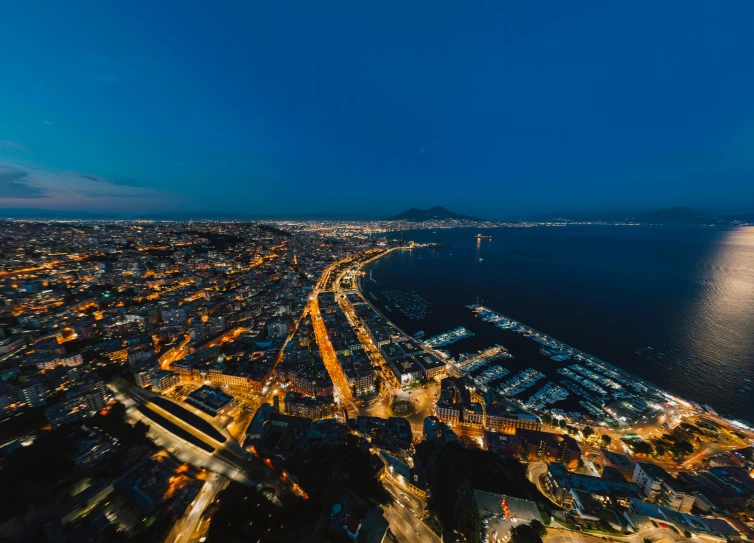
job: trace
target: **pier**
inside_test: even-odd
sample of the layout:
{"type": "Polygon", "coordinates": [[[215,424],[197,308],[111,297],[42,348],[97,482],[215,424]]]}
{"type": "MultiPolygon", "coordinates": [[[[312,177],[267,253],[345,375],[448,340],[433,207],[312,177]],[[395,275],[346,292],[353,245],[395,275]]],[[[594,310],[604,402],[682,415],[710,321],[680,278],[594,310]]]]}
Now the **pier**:
{"type": "Polygon", "coordinates": [[[545,378],[544,374],[532,368],[529,368],[522,371],[512,378],[500,385],[497,389],[500,394],[504,396],[514,396],[533,386],[538,380],[545,378]]]}
{"type": "Polygon", "coordinates": [[[423,346],[430,348],[449,345],[468,337],[474,336],[476,334],[461,326],[444,333],[433,336],[422,343],[423,346]]]}
{"type": "Polygon", "coordinates": [[[508,329],[528,337],[541,344],[545,348],[556,352],[552,359],[559,361],[571,358],[584,362],[586,366],[610,379],[627,387],[631,387],[637,394],[649,393],[664,397],[667,393],[655,385],[616,367],[593,355],[586,353],[505,315],[479,304],[472,304],[465,306],[475,312],[480,319],[493,324],[502,329],[508,329]]]}
{"type": "Polygon", "coordinates": [[[546,385],[529,398],[526,404],[527,407],[538,411],[549,405],[568,397],[568,391],[549,381],[546,385]]]}
{"type": "Polygon", "coordinates": [[[487,363],[501,358],[513,358],[504,347],[500,345],[495,345],[478,353],[471,355],[460,355],[458,363],[459,368],[464,369],[473,364],[483,360],[487,362],[487,363]]]}

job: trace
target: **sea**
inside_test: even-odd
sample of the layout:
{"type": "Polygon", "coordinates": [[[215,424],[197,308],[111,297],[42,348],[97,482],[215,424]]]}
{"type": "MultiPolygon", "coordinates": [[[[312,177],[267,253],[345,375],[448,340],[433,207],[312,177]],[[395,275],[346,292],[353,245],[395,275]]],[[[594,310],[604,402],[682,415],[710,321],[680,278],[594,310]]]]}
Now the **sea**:
{"type": "MultiPolygon", "coordinates": [[[[437,243],[443,247],[395,251],[374,263],[362,283],[366,295],[387,317],[410,335],[423,330],[426,338],[462,325],[476,334],[444,348],[455,356],[502,344],[515,356],[503,364],[513,373],[529,367],[545,372],[547,377],[519,396],[524,400],[549,381],[557,383],[559,376],[554,370],[575,362],[555,362],[539,351],[540,345],[521,335],[483,323],[466,306],[477,302],[649,381],[686,400],[713,407],[718,414],[754,424],[754,227],[586,226],[569,225],[483,229],[447,229],[406,231],[389,236],[419,243],[437,243]],[[404,314],[394,303],[411,290],[430,304],[426,316],[404,314]],[[394,301],[388,301],[383,291],[392,291],[394,301]],[[476,239],[478,233],[492,239],[476,239]]],[[[573,397],[551,406],[573,409],[574,401],[573,397]]]]}

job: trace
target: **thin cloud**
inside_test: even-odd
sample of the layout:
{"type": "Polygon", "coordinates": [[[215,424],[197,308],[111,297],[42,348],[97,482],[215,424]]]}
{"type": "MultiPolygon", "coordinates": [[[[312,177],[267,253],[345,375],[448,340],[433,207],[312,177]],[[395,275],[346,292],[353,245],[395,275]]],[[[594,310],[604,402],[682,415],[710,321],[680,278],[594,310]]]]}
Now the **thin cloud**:
{"type": "Polygon", "coordinates": [[[27,145],[23,143],[17,141],[11,140],[0,140],[0,145],[7,148],[17,150],[24,151],[28,151],[29,149],[27,145]]]}
{"type": "Polygon", "coordinates": [[[46,198],[53,202],[96,199],[121,200],[137,199],[141,201],[148,199],[160,200],[168,195],[147,187],[145,182],[131,179],[115,180],[79,172],[59,172],[36,167],[32,167],[17,163],[8,162],[0,167],[0,201],[33,198],[46,198]]]}
{"type": "Polygon", "coordinates": [[[127,187],[146,187],[150,185],[150,183],[144,180],[129,178],[109,178],[76,172],[71,172],[71,174],[88,181],[92,181],[98,183],[102,183],[127,187]]]}
{"type": "Polygon", "coordinates": [[[48,194],[41,188],[33,184],[28,172],[15,168],[4,166],[0,166],[0,194],[2,194],[2,199],[32,199],[45,198],[48,194]]]}
{"type": "Polygon", "coordinates": [[[47,120],[42,120],[42,123],[46,125],[53,125],[53,123],[47,120]]]}

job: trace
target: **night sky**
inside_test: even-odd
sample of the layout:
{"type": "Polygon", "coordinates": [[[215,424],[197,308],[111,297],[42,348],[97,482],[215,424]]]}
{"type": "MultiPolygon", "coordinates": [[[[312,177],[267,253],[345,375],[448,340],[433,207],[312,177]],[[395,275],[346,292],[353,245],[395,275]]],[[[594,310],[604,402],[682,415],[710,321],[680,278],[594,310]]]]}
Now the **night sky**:
{"type": "Polygon", "coordinates": [[[256,213],[340,212],[389,213],[440,204],[458,212],[493,218],[538,211],[637,210],[686,205],[714,212],[754,211],[754,2],[441,2],[189,2],[87,2],[51,0],[47,2],[4,2],[0,38],[0,208],[32,208],[131,213],[205,210],[256,213]]]}

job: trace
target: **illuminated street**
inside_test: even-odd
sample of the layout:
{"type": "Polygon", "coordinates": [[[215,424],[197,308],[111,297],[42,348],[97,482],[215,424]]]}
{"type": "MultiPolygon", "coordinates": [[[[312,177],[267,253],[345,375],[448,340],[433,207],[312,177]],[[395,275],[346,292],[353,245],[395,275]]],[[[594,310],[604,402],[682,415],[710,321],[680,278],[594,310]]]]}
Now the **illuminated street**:
{"type": "Polygon", "coordinates": [[[228,484],[228,480],[216,474],[212,473],[207,478],[199,493],[190,506],[183,518],[176,522],[168,537],[165,539],[165,543],[196,543],[206,532],[209,521],[203,515],[207,507],[228,484]]]}

